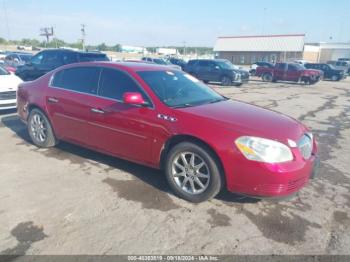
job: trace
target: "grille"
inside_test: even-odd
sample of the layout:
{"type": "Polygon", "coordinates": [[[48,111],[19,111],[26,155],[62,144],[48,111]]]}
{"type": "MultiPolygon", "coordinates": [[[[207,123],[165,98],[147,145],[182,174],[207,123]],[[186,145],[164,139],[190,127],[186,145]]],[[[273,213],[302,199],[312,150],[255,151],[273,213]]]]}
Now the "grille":
{"type": "Polygon", "coordinates": [[[5,100],[16,99],[16,91],[10,91],[6,92],[0,92],[0,100],[5,100]]]}
{"type": "Polygon", "coordinates": [[[298,145],[298,147],[300,151],[300,152],[304,159],[309,159],[311,156],[313,148],[313,141],[312,134],[306,134],[299,140],[298,145]]]}

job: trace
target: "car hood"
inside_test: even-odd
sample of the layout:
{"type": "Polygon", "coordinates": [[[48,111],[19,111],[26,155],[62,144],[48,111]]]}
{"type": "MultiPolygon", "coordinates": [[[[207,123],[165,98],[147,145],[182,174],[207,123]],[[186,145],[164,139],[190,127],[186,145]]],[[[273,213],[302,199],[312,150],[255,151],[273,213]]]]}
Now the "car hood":
{"type": "Polygon", "coordinates": [[[301,73],[308,74],[319,75],[323,74],[323,72],[319,70],[313,69],[305,69],[301,71],[303,72],[301,73]]]}
{"type": "Polygon", "coordinates": [[[16,91],[18,87],[19,84],[23,82],[20,78],[13,74],[8,74],[10,75],[0,75],[0,92],[12,91],[16,91]]]}
{"type": "Polygon", "coordinates": [[[202,121],[209,121],[208,124],[214,128],[218,128],[218,133],[220,128],[226,128],[231,130],[239,135],[244,135],[257,136],[286,142],[286,139],[291,139],[297,141],[307,130],[305,126],[296,120],[292,118],[277,112],[269,110],[246,103],[232,100],[227,100],[225,101],[193,107],[189,107],[180,109],[182,112],[196,118],[202,118],[202,121]]]}

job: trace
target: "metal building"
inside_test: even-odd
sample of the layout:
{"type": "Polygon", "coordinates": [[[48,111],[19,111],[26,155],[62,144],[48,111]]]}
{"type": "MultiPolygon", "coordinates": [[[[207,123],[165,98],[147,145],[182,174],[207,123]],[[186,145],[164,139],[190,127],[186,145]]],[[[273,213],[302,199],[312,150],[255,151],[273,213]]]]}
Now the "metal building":
{"type": "Polygon", "coordinates": [[[275,63],[275,62],[290,61],[302,59],[303,57],[304,42],[305,34],[294,34],[292,35],[271,35],[249,36],[239,36],[219,37],[216,42],[214,49],[217,58],[227,59],[235,64],[244,65],[248,65],[258,61],[263,61],[275,63]]]}
{"type": "Polygon", "coordinates": [[[350,59],[350,43],[326,43],[320,42],[322,43],[311,43],[305,44],[304,50],[304,54],[303,59],[312,62],[317,62],[324,63],[328,61],[334,60],[338,60],[340,58],[346,58],[350,59]]]}

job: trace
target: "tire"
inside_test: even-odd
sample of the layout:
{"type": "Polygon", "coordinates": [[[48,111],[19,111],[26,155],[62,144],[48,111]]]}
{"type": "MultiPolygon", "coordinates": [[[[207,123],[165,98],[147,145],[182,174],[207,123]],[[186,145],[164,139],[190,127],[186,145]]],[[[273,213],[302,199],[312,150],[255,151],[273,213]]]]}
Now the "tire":
{"type": "Polygon", "coordinates": [[[207,84],[210,82],[207,80],[203,80],[204,83],[207,84]]]}
{"type": "Polygon", "coordinates": [[[224,75],[221,79],[221,82],[222,86],[230,86],[232,85],[232,81],[229,77],[225,76],[224,75]]]}
{"type": "Polygon", "coordinates": [[[305,85],[311,85],[311,82],[310,78],[306,77],[304,77],[302,81],[305,85]]]}
{"type": "Polygon", "coordinates": [[[198,145],[190,142],[181,142],[173,147],[169,152],[166,159],[165,168],[165,172],[167,180],[174,193],[181,198],[191,202],[198,203],[208,200],[216,196],[221,190],[223,183],[222,173],[221,172],[219,166],[213,153],[204,147],[198,145]],[[194,157],[192,161],[192,156],[194,157]]]}
{"type": "Polygon", "coordinates": [[[28,132],[33,143],[37,146],[43,148],[47,148],[55,146],[58,142],[54,134],[54,132],[50,122],[44,113],[40,110],[35,108],[31,110],[28,118],[28,122],[27,129],[28,127],[28,132]]]}
{"type": "Polygon", "coordinates": [[[273,78],[272,74],[268,73],[266,73],[262,75],[262,80],[265,82],[273,82],[273,78]]]}
{"type": "Polygon", "coordinates": [[[339,81],[340,79],[341,78],[335,75],[334,74],[331,78],[332,81],[339,81]]]}
{"type": "Polygon", "coordinates": [[[256,72],[257,71],[253,69],[253,70],[250,71],[250,75],[253,76],[255,76],[256,72]]]}
{"type": "Polygon", "coordinates": [[[243,85],[243,83],[234,83],[233,85],[237,87],[239,87],[243,85]]]}

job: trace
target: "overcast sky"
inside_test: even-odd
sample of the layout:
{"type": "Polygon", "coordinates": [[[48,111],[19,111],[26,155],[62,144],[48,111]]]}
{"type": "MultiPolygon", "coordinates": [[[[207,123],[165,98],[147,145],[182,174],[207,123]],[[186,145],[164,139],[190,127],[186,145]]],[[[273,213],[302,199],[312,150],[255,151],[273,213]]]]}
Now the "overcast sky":
{"type": "Polygon", "coordinates": [[[350,0],[344,0],[123,0],[84,1],[80,0],[0,0],[0,37],[15,39],[30,38],[44,39],[39,37],[39,28],[47,26],[54,26],[57,37],[68,42],[76,42],[80,37],[80,27],[82,23],[86,24],[87,44],[95,44],[104,42],[110,45],[118,43],[131,45],[148,46],[183,45],[184,41],[189,46],[213,46],[217,36],[236,35],[307,33],[306,41],[330,41],[331,36],[334,42],[350,42],[350,0]]]}

